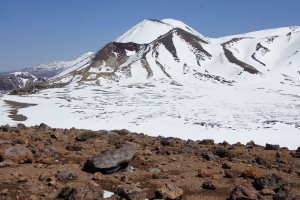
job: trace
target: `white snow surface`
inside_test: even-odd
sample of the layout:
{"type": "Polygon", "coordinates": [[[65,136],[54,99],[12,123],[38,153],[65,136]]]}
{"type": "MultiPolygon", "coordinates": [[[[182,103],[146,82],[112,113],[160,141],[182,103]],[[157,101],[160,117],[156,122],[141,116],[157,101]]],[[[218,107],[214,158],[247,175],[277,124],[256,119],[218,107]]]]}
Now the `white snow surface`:
{"type": "MultiPolygon", "coordinates": [[[[139,43],[137,44],[149,43],[153,41],[159,37],[160,36],[165,34],[175,28],[180,28],[195,35],[196,35],[201,38],[205,37],[199,33],[195,30],[188,26],[182,22],[174,19],[170,19],[156,20],[147,19],[142,21],[115,40],[117,42],[125,43],[130,42],[139,43]]],[[[208,38],[204,39],[208,41],[208,38]]]]}
{"type": "MultiPolygon", "coordinates": [[[[20,109],[19,113],[28,117],[24,124],[30,126],[45,123],[53,127],[62,128],[69,128],[73,127],[96,130],[105,129],[127,129],[131,131],[140,132],[155,136],[161,135],[197,140],[211,138],[218,142],[227,141],[231,143],[240,142],[245,143],[252,140],[258,144],[265,145],[265,143],[279,144],[295,150],[299,145],[300,137],[300,94],[299,85],[295,86],[283,84],[275,84],[271,81],[248,85],[231,86],[205,83],[179,86],[171,84],[151,81],[138,84],[112,84],[104,86],[71,85],[65,88],[51,89],[45,90],[40,93],[27,96],[3,96],[2,100],[39,104],[36,106],[20,109]]],[[[1,107],[0,112],[1,116],[0,123],[14,125],[19,122],[8,119],[8,109],[4,102],[0,101],[1,107]]],[[[136,71],[137,75],[142,72],[136,71]]]]}

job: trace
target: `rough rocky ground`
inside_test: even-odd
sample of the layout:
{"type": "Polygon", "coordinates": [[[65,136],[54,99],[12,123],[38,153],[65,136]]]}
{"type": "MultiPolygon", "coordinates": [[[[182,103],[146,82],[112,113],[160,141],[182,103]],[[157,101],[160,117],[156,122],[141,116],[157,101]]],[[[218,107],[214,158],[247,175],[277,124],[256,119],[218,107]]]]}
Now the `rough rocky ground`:
{"type": "Polygon", "coordinates": [[[259,146],[250,141],[247,145],[222,143],[216,145],[213,140],[193,141],[187,141],[175,138],[151,137],[141,133],[132,133],[126,130],[104,131],[95,131],[72,129],[56,129],[43,124],[31,128],[20,124],[16,127],[2,126],[0,130],[0,199],[136,199],[182,199],[186,200],[203,199],[300,199],[300,149],[294,151],[274,145],[259,146]],[[113,192],[117,195],[105,198],[102,190],[113,192]]]}

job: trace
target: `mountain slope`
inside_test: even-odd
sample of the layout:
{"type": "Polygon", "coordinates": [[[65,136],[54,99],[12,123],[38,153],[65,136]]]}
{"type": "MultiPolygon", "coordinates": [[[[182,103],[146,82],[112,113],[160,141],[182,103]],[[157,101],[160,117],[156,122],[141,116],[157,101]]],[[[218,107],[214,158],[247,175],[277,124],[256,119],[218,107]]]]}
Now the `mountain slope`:
{"type": "Polygon", "coordinates": [[[13,72],[15,73],[10,73],[0,74],[0,92],[5,92],[10,91],[15,89],[19,89],[27,86],[33,83],[38,81],[38,78],[37,78],[29,73],[27,72],[13,72]]]}
{"type": "Polygon", "coordinates": [[[87,52],[78,58],[74,60],[70,61],[59,61],[46,64],[42,64],[32,67],[26,68],[23,70],[21,71],[26,72],[27,72],[37,77],[46,78],[50,78],[55,76],[62,72],[67,70],[70,68],[80,64],[81,63],[89,59],[89,57],[93,55],[93,52],[87,52]]]}
{"type": "Polygon", "coordinates": [[[114,41],[106,45],[96,53],[90,63],[81,67],[76,67],[55,77],[55,79],[50,80],[54,83],[84,83],[101,85],[110,82],[120,82],[167,81],[176,82],[181,84],[188,83],[199,83],[199,80],[232,85],[235,82],[250,81],[255,77],[259,79],[270,77],[275,77],[279,81],[286,80],[285,76],[298,80],[300,56],[299,52],[300,40],[300,31],[299,27],[291,27],[267,30],[219,38],[209,38],[205,37],[190,27],[179,21],[171,19],[165,19],[163,20],[144,20],[132,28],[114,41]]]}

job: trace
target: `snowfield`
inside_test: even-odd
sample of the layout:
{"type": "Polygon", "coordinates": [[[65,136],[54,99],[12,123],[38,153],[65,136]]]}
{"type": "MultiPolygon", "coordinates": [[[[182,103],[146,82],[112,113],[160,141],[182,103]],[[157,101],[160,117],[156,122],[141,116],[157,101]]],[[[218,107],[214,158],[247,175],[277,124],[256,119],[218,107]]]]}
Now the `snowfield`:
{"type": "MultiPolygon", "coordinates": [[[[126,129],[136,132],[143,132],[155,136],[170,136],[197,140],[211,138],[218,142],[227,141],[231,143],[240,142],[245,143],[252,140],[261,145],[268,143],[278,144],[294,149],[299,146],[300,136],[300,103],[299,86],[293,86],[285,84],[277,84],[275,87],[273,82],[265,82],[263,88],[260,83],[234,86],[211,84],[190,84],[176,85],[157,81],[140,84],[111,84],[107,86],[70,86],[66,88],[45,90],[40,93],[27,96],[3,96],[1,100],[9,100],[19,102],[38,104],[39,105],[21,109],[18,112],[28,117],[24,124],[30,126],[45,123],[53,127],[62,128],[69,128],[73,127],[96,130],[105,129],[126,129]]],[[[1,107],[1,124],[14,125],[20,123],[7,118],[9,108],[4,102],[0,101],[1,107]]]]}

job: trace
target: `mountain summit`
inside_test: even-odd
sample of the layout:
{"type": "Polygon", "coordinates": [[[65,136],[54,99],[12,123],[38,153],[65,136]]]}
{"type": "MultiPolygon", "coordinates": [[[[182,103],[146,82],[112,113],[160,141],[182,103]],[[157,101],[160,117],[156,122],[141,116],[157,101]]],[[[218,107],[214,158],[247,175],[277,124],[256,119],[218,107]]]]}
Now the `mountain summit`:
{"type": "Polygon", "coordinates": [[[204,39],[204,36],[203,36],[199,33],[193,29],[182,22],[177,20],[171,19],[156,20],[154,19],[148,19],[142,21],[115,40],[116,42],[123,43],[132,42],[140,44],[147,43],[149,43],[161,36],[165,34],[175,28],[179,28],[184,30],[199,37],[204,39]]]}

